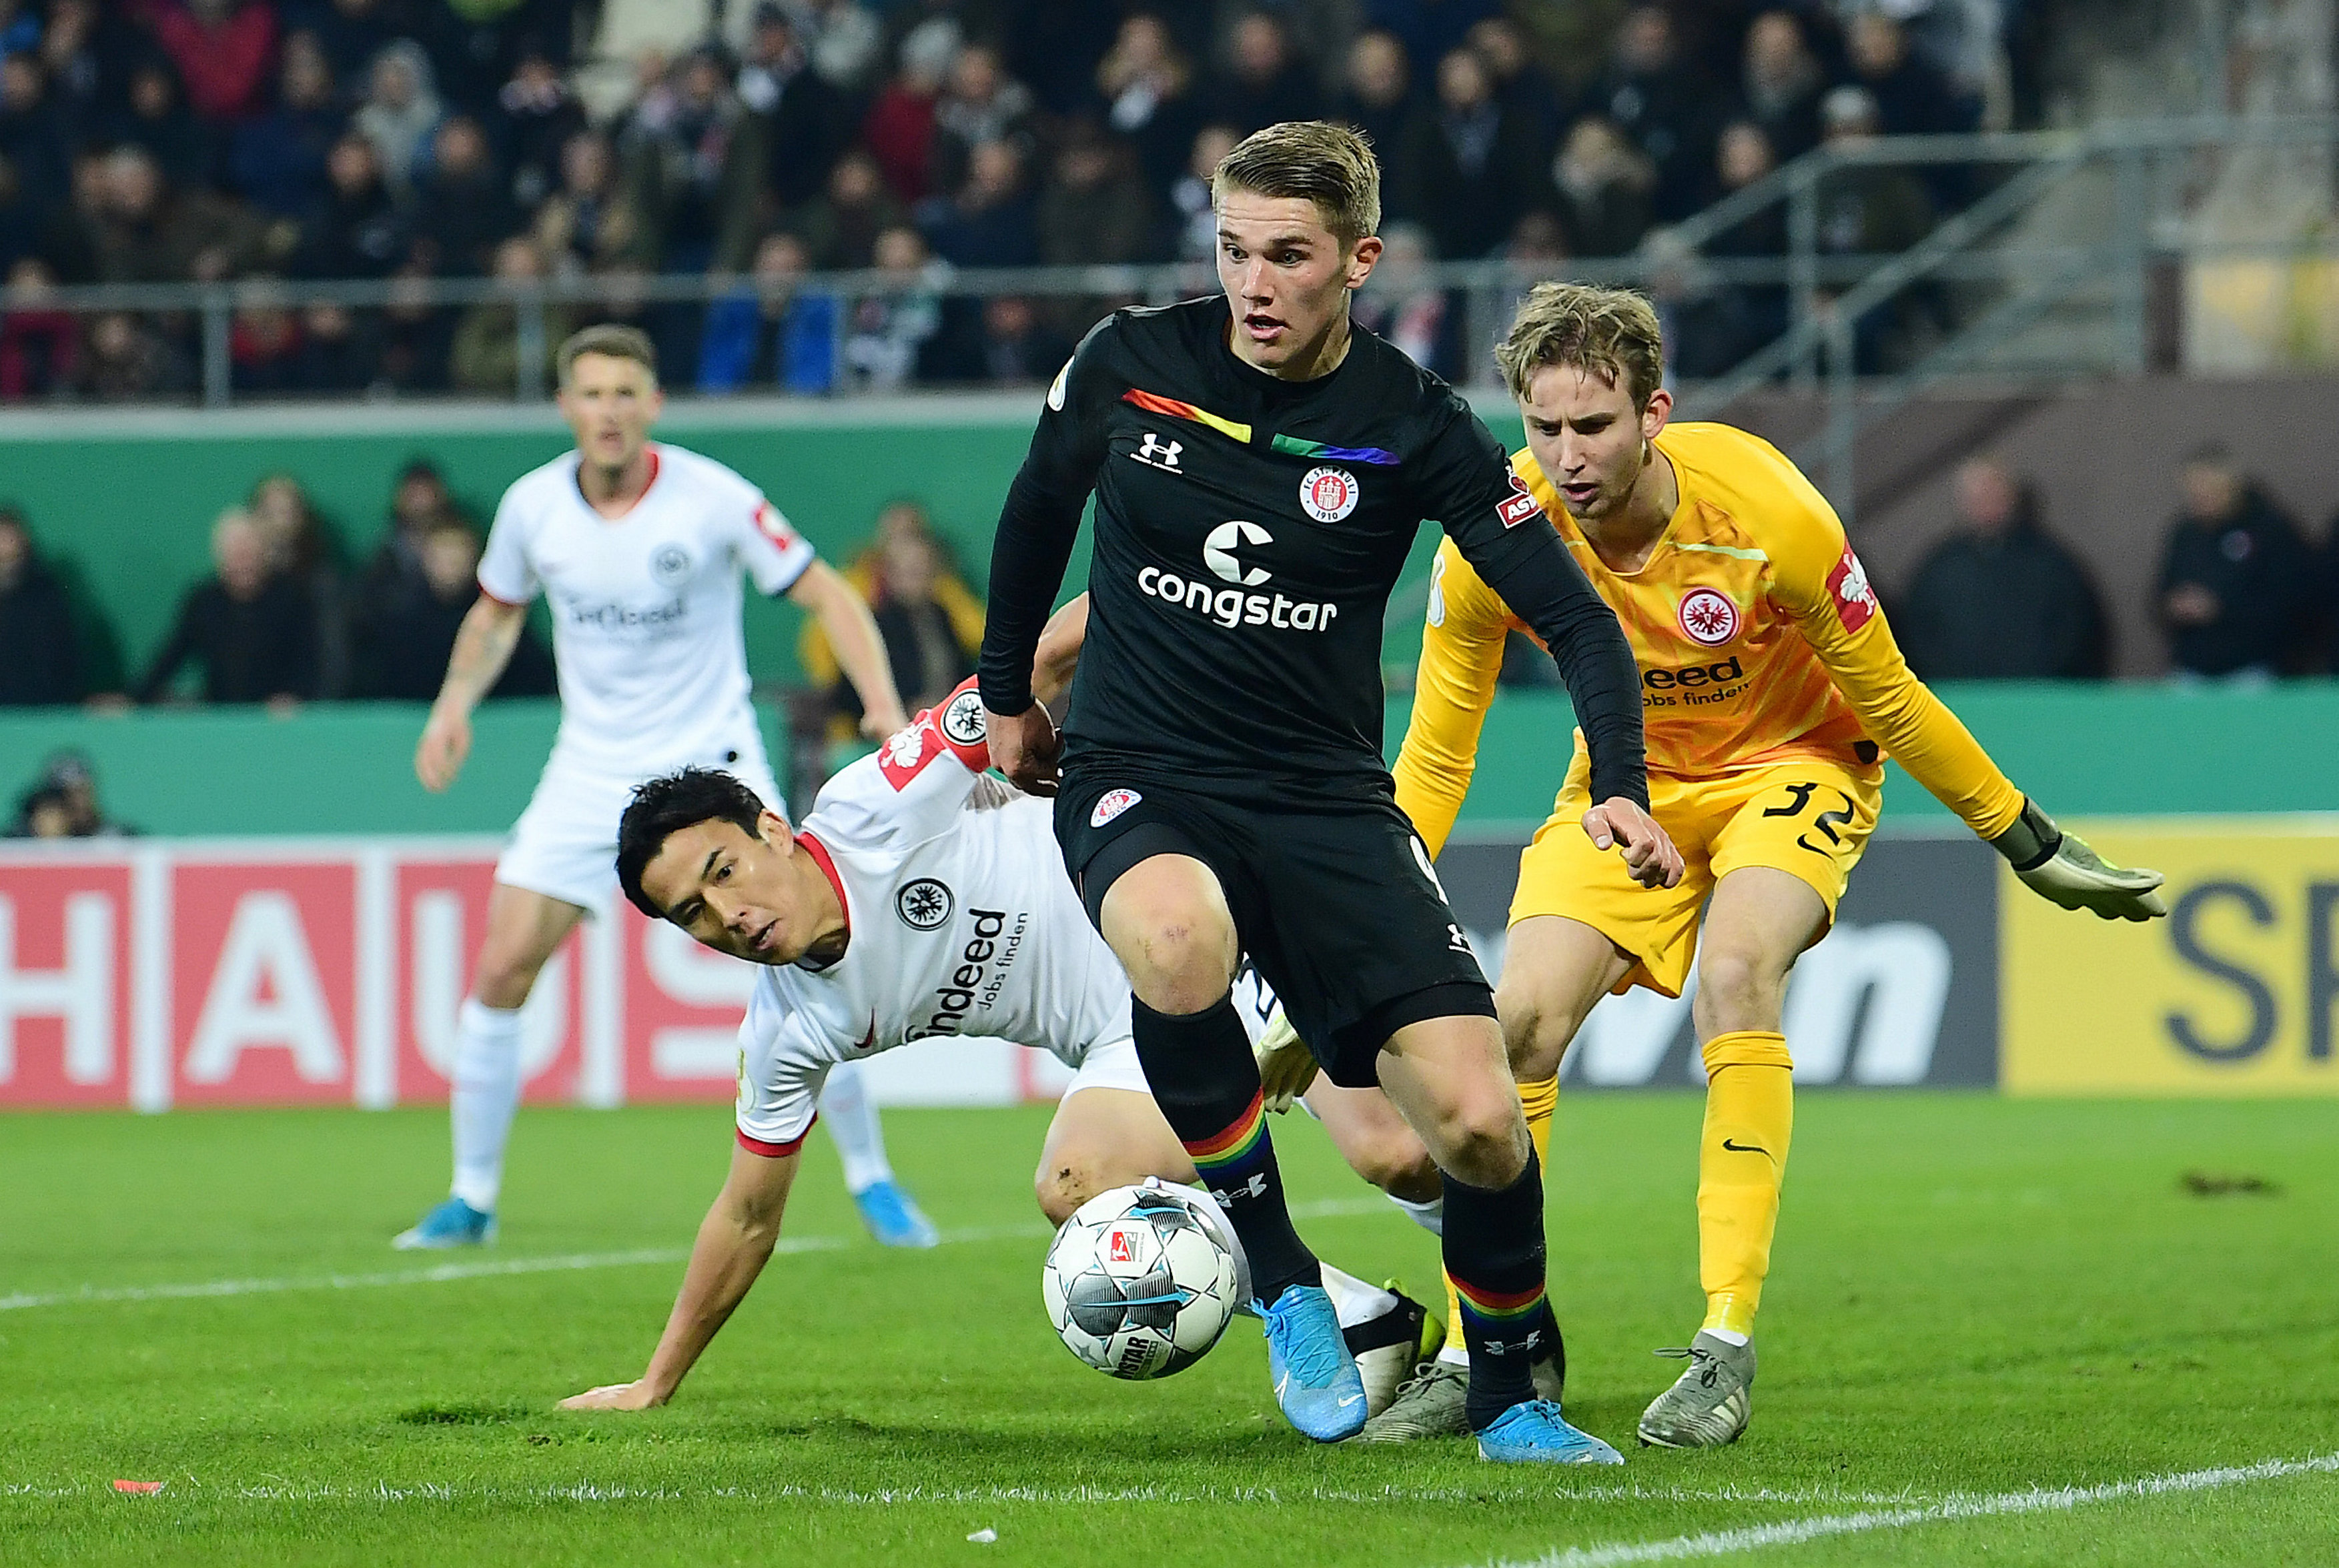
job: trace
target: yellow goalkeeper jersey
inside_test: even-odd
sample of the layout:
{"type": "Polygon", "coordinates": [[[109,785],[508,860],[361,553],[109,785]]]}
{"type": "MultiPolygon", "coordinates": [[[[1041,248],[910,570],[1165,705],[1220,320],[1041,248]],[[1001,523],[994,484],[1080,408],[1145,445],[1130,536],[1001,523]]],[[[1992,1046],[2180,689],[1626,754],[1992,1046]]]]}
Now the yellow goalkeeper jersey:
{"type": "MultiPolygon", "coordinates": [[[[2023,797],[1955,716],[1910,671],[1832,507],[1780,451],[1757,437],[1720,423],[1671,424],[1654,440],[1679,478],[1679,506],[1640,570],[1612,572],[1591,547],[1527,449],[1515,454],[1513,466],[1593,584],[1621,618],[1641,673],[1649,771],[1694,780],[1811,757],[1875,774],[1888,754],[1984,838],[2003,832],[2021,813],[2023,797]]],[[[1434,854],[1444,844],[1474,773],[1477,742],[1509,631],[1527,629],[1447,541],[1437,552],[1413,715],[1395,772],[1397,798],[1434,854]]]]}

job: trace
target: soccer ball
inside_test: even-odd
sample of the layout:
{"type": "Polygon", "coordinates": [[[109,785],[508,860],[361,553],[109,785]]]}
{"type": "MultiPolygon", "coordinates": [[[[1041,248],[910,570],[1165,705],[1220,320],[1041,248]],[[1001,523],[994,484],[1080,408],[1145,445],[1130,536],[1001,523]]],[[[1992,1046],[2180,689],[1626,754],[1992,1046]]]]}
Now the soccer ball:
{"type": "Polygon", "coordinates": [[[1112,1376],[1134,1380],[1170,1376],[1195,1363],[1217,1342],[1239,1303],[1236,1257],[1197,1205],[1150,1178],[1145,1184],[1110,1189],[1089,1199],[1060,1228],[1048,1252],[1041,1280],[1044,1306],[1064,1345],[1084,1363],[1112,1376]]]}

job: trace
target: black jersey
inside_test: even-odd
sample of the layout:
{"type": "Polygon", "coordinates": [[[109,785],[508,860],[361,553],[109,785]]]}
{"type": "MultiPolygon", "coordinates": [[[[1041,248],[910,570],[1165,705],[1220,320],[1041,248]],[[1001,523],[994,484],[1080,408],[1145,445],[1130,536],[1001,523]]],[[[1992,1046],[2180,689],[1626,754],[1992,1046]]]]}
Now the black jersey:
{"type": "Polygon", "coordinates": [[[1088,493],[1098,496],[1090,618],[1065,728],[1067,769],[1109,766],[1117,778],[1150,778],[1229,799],[1387,793],[1390,788],[1382,751],[1381,637],[1386,604],[1424,518],[1438,519],[1484,578],[1554,649],[1591,751],[1594,797],[1646,800],[1637,672],[1622,630],[1512,473],[1505,450],[1456,393],[1381,339],[1359,328],[1340,366],[1311,381],[1283,381],[1243,363],[1227,345],[1228,305],[1214,296],[1165,308],[1122,310],[1093,329],[1055,381],[995,537],[981,680],[986,706],[1009,715],[1029,707],[1031,655],[1060,587],[1088,493]]]}

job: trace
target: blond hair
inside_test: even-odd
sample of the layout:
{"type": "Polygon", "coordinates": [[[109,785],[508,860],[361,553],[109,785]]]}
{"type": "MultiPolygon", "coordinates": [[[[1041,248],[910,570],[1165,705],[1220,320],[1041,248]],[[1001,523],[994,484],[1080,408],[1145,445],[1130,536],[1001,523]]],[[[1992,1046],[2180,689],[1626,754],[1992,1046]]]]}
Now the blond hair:
{"type": "Polygon", "coordinates": [[[596,354],[629,360],[643,365],[655,383],[657,376],[656,352],[647,334],[639,329],[617,323],[603,323],[586,327],[570,335],[559,347],[556,360],[559,383],[565,387],[570,383],[575,361],[585,354],[596,354]]]}
{"type": "Polygon", "coordinates": [[[1217,166],[1211,182],[1214,210],[1230,187],[1273,198],[1306,199],[1315,202],[1327,226],[1346,247],[1377,232],[1380,220],[1380,169],[1367,137],[1347,125],[1324,121],[1286,122],[1266,127],[1241,140],[1217,166]]]}
{"type": "Polygon", "coordinates": [[[1525,399],[1536,371],[1552,365],[1566,366],[1586,371],[1625,390],[1636,409],[1643,409],[1662,383],[1663,366],[1662,329],[1653,304],[1633,290],[1545,281],[1534,287],[1519,308],[1506,337],[1496,348],[1496,360],[1505,384],[1515,399],[1525,399]]]}

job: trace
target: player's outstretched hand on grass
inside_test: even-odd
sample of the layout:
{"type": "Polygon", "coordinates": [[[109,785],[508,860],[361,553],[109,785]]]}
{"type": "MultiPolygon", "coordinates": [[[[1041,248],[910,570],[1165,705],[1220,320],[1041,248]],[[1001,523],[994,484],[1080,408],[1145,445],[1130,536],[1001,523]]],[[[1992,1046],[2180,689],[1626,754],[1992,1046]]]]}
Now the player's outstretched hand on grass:
{"type": "Polygon", "coordinates": [[[467,758],[471,742],[471,728],[468,715],[434,705],[430,712],[415,756],[415,773],[425,788],[434,793],[443,792],[453,783],[467,758]]]}
{"type": "Polygon", "coordinates": [[[1678,884],[1684,872],[1682,853],[1652,816],[1631,800],[1616,796],[1587,811],[1582,819],[1582,827],[1598,849],[1620,848],[1631,876],[1642,886],[1670,888],[1678,884]]]}
{"type": "Polygon", "coordinates": [[[663,1404],[645,1380],[598,1386],[560,1401],[559,1408],[572,1410],[632,1411],[650,1408],[663,1404]]]}
{"type": "Polygon", "coordinates": [[[1036,700],[1022,714],[1011,716],[985,711],[991,763],[1015,785],[1029,794],[1052,797],[1056,793],[1061,739],[1044,705],[1036,700]]]}
{"type": "Polygon", "coordinates": [[[2167,904],[2157,891],[2165,880],[2162,873],[2147,868],[2122,868],[2103,860],[2084,840],[2060,830],[2047,814],[2026,799],[2023,813],[2012,826],[1990,842],[2010,863],[2018,879],[2033,891],[2066,910],[2088,910],[2101,918],[2141,922],[2167,915],[2167,904]]]}

